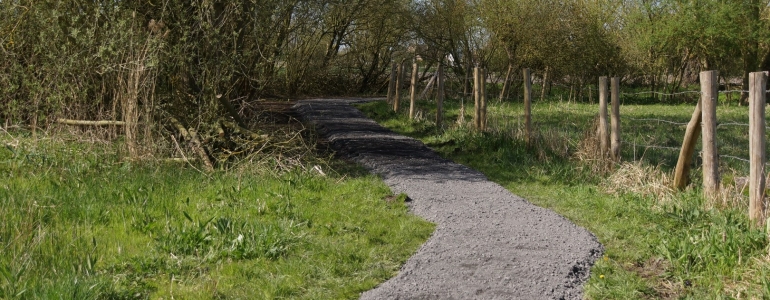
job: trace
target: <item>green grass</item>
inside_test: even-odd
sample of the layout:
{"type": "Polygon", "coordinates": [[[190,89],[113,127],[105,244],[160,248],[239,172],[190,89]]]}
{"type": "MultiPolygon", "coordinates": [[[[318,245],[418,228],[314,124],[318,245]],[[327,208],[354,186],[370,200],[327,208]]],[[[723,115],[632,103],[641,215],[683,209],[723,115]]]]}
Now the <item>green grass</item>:
{"type": "MultiPolygon", "coordinates": [[[[447,111],[446,126],[440,129],[428,117],[414,121],[393,112],[382,102],[360,105],[362,110],[382,124],[400,133],[421,139],[443,156],[481,171],[494,181],[540,206],[552,209],[593,232],[606,247],[605,256],[597,262],[585,287],[586,297],[590,299],[697,299],[770,298],[770,262],[768,258],[768,239],[765,232],[751,227],[747,219],[747,202],[744,197],[726,206],[715,205],[701,197],[698,176],[700,162],[696,160],[692,188],[663,199],[651,194],[630,193],[608,194],[607,186],[613,184],[606,178],[611,175],[592,171],[590,164],[575,158],[580,145],[591,129],[598,105],[554,101],[536,102],[533,106],[533,121],[537,130],[533,147],[528,147],[521,138],[521,105],[494,101],[489,104],[489,130],[482,133],[469,129],[468,124],[458,125],[459,100],[448,100],[445,105],[447,111]]],[[[672,126],[664,122],[631,120],[636,119],[658,119],[687,123],[694,105],[655,105],[622,105],[623,161],[640,161],[634,166],[669,174],[676,162],[678,151],[638,146],[642,144],[678,148],[684,133],[684,126],[672,126]]],[[[720,153],[739,157],[748,157],[747,127],[723,126],[718,130],[720,153]]],[[[720,122],[747,123],[747,107],[720,105],[718,115],[720,122]]],[[[747,175],[748,165],[740,161],[722,159],[721,164],[725,184],[730,183],[732,176],[747,175]]],[[[427,116],[435,112],[432,103],[421,101],[419,109],[427,116]]],[[[466,121],[470,123],[472,111],[470,105],[466,110],[466,121]]]]}
{"type": "Polygon", "coordinates": [[[402,198],[389,197],[391,192],[379,179],[355,168],[325,167],[325,177],[314,172],[298,170],[279,175],[268,172],[218,172],[208,175],[178,164],[124,162],[112,147],[85,143],[4,135],[0,142],[0,299],[218,299],[222,298],[253,299],[352,299],[395,274],[401,265],[432,233],[433,225],[408,213],[402,198]]]}

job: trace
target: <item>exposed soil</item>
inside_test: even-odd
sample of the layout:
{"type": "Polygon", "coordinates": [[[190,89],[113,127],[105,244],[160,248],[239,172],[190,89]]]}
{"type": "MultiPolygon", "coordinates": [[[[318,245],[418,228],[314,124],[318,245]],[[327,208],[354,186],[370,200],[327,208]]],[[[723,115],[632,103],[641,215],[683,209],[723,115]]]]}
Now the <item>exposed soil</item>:
{"type": "Polygon", "coordinates": [[[603,252],[603,248],[594,235],[552,211],[534,205],[489,180],[480,172],[442,158],[418,140],[396,134],[367,118],[350,104],[367,100],[339,99],[300,100],[294,107],[305,123],[311,124],[339,155],[357,162],[382,177],[395,193],[406,193],[411,200],[409,204],[413,213],[437,224],[434,234],[406,263],[396,277],[361,295],[361,299],[581,299],[582,285],[588,277],[590,268],[603,252]]]}

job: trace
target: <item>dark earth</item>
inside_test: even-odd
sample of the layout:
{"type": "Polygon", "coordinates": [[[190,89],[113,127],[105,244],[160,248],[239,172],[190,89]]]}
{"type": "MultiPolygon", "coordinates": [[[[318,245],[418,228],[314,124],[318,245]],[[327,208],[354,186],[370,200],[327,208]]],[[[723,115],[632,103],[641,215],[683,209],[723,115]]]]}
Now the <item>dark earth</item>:
{"type": "Polygon", "coordinates": [[[299,101],[294,107],[303,122],[314,127],[338,155],[351,160],[380,175],[395,193],[406,193],[410,199],[409,205],[413,213],[435,223],[436,229],[432,236],[404,265],[397,276],[361,295],[361,299],[582,299],[582,284],[588,279],[590,268],[603,252],[603,248],[594,235],[552,211],[536,206],[490,181],[480,172],[442,158],[420,141],[397,134],[379,125],[350,104],[373,100],[359,99],[316,99],[299,101]]]}

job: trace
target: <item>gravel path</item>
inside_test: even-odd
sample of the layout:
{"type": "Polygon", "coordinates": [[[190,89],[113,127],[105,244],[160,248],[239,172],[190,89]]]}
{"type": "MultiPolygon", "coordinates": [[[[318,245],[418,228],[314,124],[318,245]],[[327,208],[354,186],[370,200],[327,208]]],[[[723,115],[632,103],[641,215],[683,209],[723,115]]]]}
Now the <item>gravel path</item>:
{"type": "Polygon", "coordinates": [[[362,299],[582,299],[582,285],[589,276],[590,265],[603,253],[603,248],[593,234],[549,210],[534,205],[489,180],[480,172],[442,158],[417,140],[396,134],[368,118],[349,104],[367,100],[318,99],[301,101],[294,107],[304,121],[314,126],[337,153],[361,164],[376,174],[380,174],[395,193],[406,193],[411,200],[410,207],[415,214],[437,224],[434,234],[406,263],[396,277],[361,295],[362,299]]]}

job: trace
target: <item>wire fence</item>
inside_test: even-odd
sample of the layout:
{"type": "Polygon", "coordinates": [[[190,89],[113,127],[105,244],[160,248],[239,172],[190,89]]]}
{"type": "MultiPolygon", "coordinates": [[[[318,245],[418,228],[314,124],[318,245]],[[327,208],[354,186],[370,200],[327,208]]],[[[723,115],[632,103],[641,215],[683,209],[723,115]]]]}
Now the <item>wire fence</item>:
{"type": "MultiPolygon", "coordinates": [[[[531,102],[537,95],[530,85],[530,79],[524,80],[525,93],[524,97],[490,106],[491,99],[510,99],[503,88],[498,98],[485,87],[489,81],[481,81],[481,97],[477,89],[470,88],[469,78],[456,76],[454,93],[462,104],[467,99],[476,102],[460,110],[459,123],[470,124],[480,130],[498,134],[512,135],[519,139],[524,138],[529,146],[534,142],[537,150],[549,149],[566,157],[571,156],[590,161],[602,161],[609,151],[614,159],[644,161],[671,171],[676,167],[674,185],[682,189],[686,184],[687,173],[692,166],[702,166],[704,194],[709,197],[714,197],[720,186],[720,174],[732,172],[735,178],[751,176],[750,182],[761,181],[755,176],[764,176],[762,166],[756,165],[756,157],[749,151],[760,152],[769,147],[767,135],[770,130],[770,126],[765,126],[765,137],[752,132],[752,139],[764,140],[764,148],[749,144],[749,112],[747,107],[724,105],[711,101],[723,94],[731,101],[731,94],[748,93],[753,105],[757,98],[761,103],[770,90],[760,91],[760,95],[752,95],[748,90],[690,90],[669,92],[651,91],[634,91],[609,94],[620,89],[617,78],[612,80],[613,87],[600,94],[613,98],[610,109],[608,99],[602,99],[597,107],[593,98],[601,93],[590,86],[569,86],[568,102],[562,101],[563,89],[558,101],[538,103],[531,102]],[[705,94],[712,98],[701,102],[702,110],[693,105],[676,105],[660,106],[631,104],[659,104],[680,97],[679,104],[692,103],[693,96],[705,94]],[[623,99],[651,95],[653,100],[665,100],[657,103],[648,101],[625,104],[623,99]],[[692,164],[681,169],[678,165],[679,157],[682,153],[695,156],[692,164]],[[703,137],[699,138],[691,131],[693,122],[713,124],[702,128],[703,137]],[[612,124],[602,124],[608,112],[598,114],[600,106],[611,111],[612,124]],[[611,127],[612,137],[605,135],[599,137],[599,132],[606,132],[605,126],[611,127]],[[696,111],[703,111],[703,117],[691,120],[696,111]],[[481,107],[492,108],[488,111],[472,106],[483,100],[481,107]],[[613,139],[611,148],[606,148],[605,139],[613,139]],[[588,90],[589,103],[584,102],[584,90],[588,90]],[[709,143],[698,143],[697,139],[710,139],[709,143]],[[713,105],[717,106],[716,117],[713,113],[713,105]],[[710,147],[714,138],[716,147],[710,147]],[[517,101],[525,98],[524,105],[517,101]],[[709,121],[722,121],[714,124],[709,121]]],[[[761,184],[750,187],[749,214],[753,221],[764,215],[765,186],[761,184]]],[[[705,72],[704,82],[717,83],[715,71],[705,72]]],[[[540,84],[540,99],[545,98],[546,86],[540,84]]],[[[602,88],[608,84],[605,77],[600,79],[602,88]]],[[[751,110],[754,117],[762,115],[758,110],[751,110]]],[[[754,89],[756,81],[752,81],[751,89],[754,89]]]]}
{"type": "MultiPolygon", "coordinates": [[[[689,123],[695,105],[679,105],[662,107],[639,105],[621,105],[621,151],[624,160],[642,161],[672,169],[676,165],[685,133],[686,127],[689,123]],[[661,108],[668,111],[654,111],[661,108]]],[[[562,139],[572,152],[577,150],[581,141],[592,134],[595,129],[595,118],[599,110],[599,104],[559,102],[550,101],[533,105],[533,122],[538,131],[548,131],[549,135],[562,139]]],[[[748,111],[747,107],[729,106],[719,106],[717,114],[717,144],[720,160],[720,166],[724,169],[744,175],[748,173],[749,163],[748,130],[748,111]]],[[[523,131],[523,113],[517,103],[506,103],[488,114],[488,130],[511,133],[523,131]]],[[[688,94],[700,94],[700,91],[685,91],[674,93],[656,93],[664,97],[688,94]]],[[[622,93],[621,97],[640,95],[644,93],[622,93]]],[[[696,153],[696,161],[700,161],[700,144],[696,153]]],[[[467,110],[472,110],[473,103],[466,103],[467,110]]],[[[770,126],[766,126],[768,134],[770,126]]],[[[598,92],[593,96],[598,98],[598,92]]]]}
{"type": "MultiPolygon", "coordinates": [[[[693,105],[688,112],[687,106],[681,107],[680,118],[642,118],[620,115],[623,122],[623,133],[632,138],[624,140],[623,145],[632,146],[634,153],[633,158],[638,159],[638,148],[642,148],[647,152],[644,158],[652,163],[663,162],[670,166],[675,165],[681,150],[686,127],[690,122],[686,119],[695,107],[693,105]],[[659,153],[664,150],[670,153],[659,153]],[[648,153],[652,150],[658,153],[648,153]]],[[[720,159],[720,165],[724,168],[731,169],[735,172],[743,173],[748,172],[749,162],[748,130],[749,126],[747,109],[730,108],[720,107],[717,111],[717,149],[720,159]]],[[[664,96],[675,96],[694,91],[674,93],[660,93],[664,96]]]]}
{"type": "MultiPolygon", "coordinates": [[[[647,96],[653,96],[663,99],[672,99],[683,96],[697,96],[703,93],[699,90],[688,90],[671,92],[657,91],[624,91],[622,87],[620,94],[621,108],[622,155],[624,159],[645,160],[652,164],[661,164],[672,168],[676,164],[686,128],[695,105],[689,106],[675,105],[666,110],[681,110],[675,115],[653,111],[639,112],[628,111],[623,107],[631,107],[633,101],[625,105],[624,100],[647,96]]],[[[598,104],[599,90],[597,85],[567,85],[552,81],[550,85],[558,88],[557,94],[550,95],[551,101],[533,103],[532,121],[538,129],[550,135],[562,138],[565,145],[573,151],[578,147],[581,140],[585,139],[594,123],[593,119],[598,112],[598,104]],[[566,96],[567,101],[554,101],[554,97],[561,99],[566,96]],[[570,101],[579,99],[590,101],[570,101]]],[[[523,112],[507,106],[521,104],[522,94],[522,84],[514,79],[509,83],[507,94],[502,92],[505,81],[493,76],[486,82],[498,84],[489,84],[486,93],[487,103],[497,103],[498,110],[490,105],[491,110],[487,115],[487,130],[510,133],[521,133],[524,127],[523,112]],[[498,103],[498,99],[502,99],[503,103],[498,103]]],[[[720,107],[718,114],[717,133],[717,147],[725,167],[744,171],[748,169],[748,114],[731,112],[722,115],[720,107]]],[[[473,76],[451,72],[447,72],[446,87],[446,94],[458,100],[465,108],[464,121],[469,122],[473,120],[474,100],[473,76]]],[[[532,97],[536,102],[549,88],[541,84],[533,86],[532,97]]],[[[748,93],[748,90],[736,89],[718,91],[719,95],[740,94],[748,93]]],[[[740,109],[733,106],[732,110],[746,110],[746,106],[740,109]]],[[[427,91],[428,99],[433,91],[427,91]]]]}

